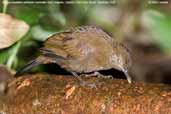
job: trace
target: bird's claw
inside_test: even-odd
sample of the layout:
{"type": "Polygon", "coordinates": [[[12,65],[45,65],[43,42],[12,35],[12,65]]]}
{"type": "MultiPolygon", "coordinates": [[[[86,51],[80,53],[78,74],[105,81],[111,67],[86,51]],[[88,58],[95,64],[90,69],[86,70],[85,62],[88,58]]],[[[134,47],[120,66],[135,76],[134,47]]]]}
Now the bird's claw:
{"type": "Polygon", "coordinates": [[[81,86],[88,86],[88,87],[97,89],[97,87],[95,83],[88,83],[84,81],[82,83],[81,81],[81,86]]]}
{"type": "Polygon", "coordinates": [[[98,74],[98,78],[111,79],[113,79],[113,76],[111,75],[104,75],[100,74],[99,76],[98,74]]]}

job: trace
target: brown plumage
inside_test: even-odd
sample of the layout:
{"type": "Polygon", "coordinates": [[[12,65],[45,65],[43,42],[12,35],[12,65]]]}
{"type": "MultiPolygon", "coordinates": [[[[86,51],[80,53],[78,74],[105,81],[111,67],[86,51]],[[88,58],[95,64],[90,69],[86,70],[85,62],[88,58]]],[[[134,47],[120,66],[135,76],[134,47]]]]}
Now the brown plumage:
{"type": "Polygon", "coordinates": [[[114,39],[101,29],[97,27],[93,26],[82,26],[84,27],[80,27],[72,28],[67,30],[56,34],[50,37],[45,41],[44,45],[45,46],[39,50],[43,53],[38,57],[38,58],[29,63],[29,64],[16,74],[16,75],[20,74],[20,73],[40,64],[55,63],[59,65],[66,70],[72,72],[75,76],[75,73],[85,73],[92,72],[114,68],[123,71],[125,74],[129,83],[131,83],[131,79],[127,72],[129,67],[130,67],[131,61],[129,53],[125,47],[121,44],[113,40],[114,39]]]}

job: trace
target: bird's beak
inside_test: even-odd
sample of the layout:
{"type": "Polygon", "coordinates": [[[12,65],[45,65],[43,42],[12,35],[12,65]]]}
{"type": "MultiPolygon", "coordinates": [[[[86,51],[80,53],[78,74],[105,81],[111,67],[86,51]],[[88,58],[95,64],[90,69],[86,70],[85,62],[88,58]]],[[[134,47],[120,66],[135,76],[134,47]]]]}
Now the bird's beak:
{"type": "Polygon", "coordinates": [[[129,75],[127,70],[123,70],[124,73],[127,79],[128,83],[132,84],[130,83],[132,83],[132,79],[131,79],[130,75],[129,75]]]}

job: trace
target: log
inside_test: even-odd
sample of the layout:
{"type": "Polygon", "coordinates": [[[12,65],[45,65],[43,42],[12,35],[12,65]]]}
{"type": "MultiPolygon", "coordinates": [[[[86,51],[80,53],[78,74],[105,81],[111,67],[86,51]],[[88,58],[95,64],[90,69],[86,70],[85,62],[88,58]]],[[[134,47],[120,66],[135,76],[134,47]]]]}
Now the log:
{"type": "Polygon", "coordinates": [[[86,81],[90,83],[96,83],[96,88],[92,88],[88,86],[81,86],[79,82],[72,76],[65,76],[46,74],[40,73],[42,74],[33,74],[25,75],[21,77],[15,79],[8,84],[8,89],[6,95],[0,97],[0,113],[3,114],[171,114],[171,86],[162,84],[153,84],[138,82],[134,82],[130,85],[126,80],[114,79],[106,79],[102,78],[92,77],[82,78],[86,81]]]}

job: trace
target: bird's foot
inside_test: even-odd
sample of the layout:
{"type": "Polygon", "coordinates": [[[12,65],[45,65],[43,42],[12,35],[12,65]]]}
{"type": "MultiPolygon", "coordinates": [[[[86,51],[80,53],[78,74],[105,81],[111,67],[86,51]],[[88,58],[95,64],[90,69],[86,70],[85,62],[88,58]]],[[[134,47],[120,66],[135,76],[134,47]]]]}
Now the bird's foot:
{"type": "Polygon", "coordinates": [[[88,86],[88,87],[97,89],[97,87],[95,83],[90,83],[83,81],[81,82],[81,86],[86,87],[84,86],[88,86]]]}
{"type": "Polygon", "coordinates": [[[92,72],[94,73],[85,74],[81,74],[80,77],[89,77],[87,78],[92,77],[96,77],[101,73],[97,72],[92,72]]]}
{"type": "Polygon", "coordinates": [[[113,79],[113,76],[111,75],[104,75],[100,74],[99,76],[98,74],[98,78],[111,79],[113,79]]]}
{"type": "Polygon", "coordinates": [[[99,78],[103,78],[110,79],[108,78],[113,79],[113,76],[111,75],[104,75],[98,72],[95,72],[91,75],[97,76],[99,78]]]}
{"type": "Polygon", "coordinates": [[[92,72],[94,73],[86,74],[82,74],[79,76],[88,77],[97,77],[101,75],[103,75],[98,72],[92,72]]]}
{"type": "Polygon", "coordinates": [[[96,88],[97,90],[96,84],[94,83],[88,83],[83,80],[82,80],[81,76],[78,76],[77,73],[73,72],[70,72],[81,82],[81,86],[88,86],[92,88],[96,88]]]}

